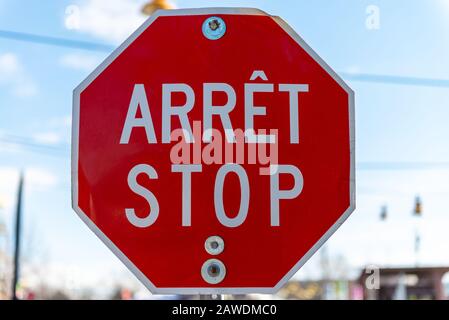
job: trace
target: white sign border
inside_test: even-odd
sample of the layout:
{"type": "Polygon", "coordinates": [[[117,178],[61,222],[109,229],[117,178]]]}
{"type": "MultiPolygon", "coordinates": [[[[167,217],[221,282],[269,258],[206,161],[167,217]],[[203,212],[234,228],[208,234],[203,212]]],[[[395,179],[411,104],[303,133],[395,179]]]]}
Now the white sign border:
{"type": "Polygon", "coordinates": [[[247,8],[200,8],[193,9],[159,10],[152,15],[123,43],[115,50],[79,85],[73,90],[72,131],[72,152],[71,159],[72,195],[72,207],[82,220],[97,236],[125,265],[153,294],[227,294],[260,293],[270,294],[278,292],[288,281],[310,258],[344,222],[355,209],[355,121],[354,92],[306,43],[285,21],[278,17],[272,16],[270,17],[287,33],[343,88],[349,94],[350,150],[350,206],[336,222],[319,240],[291,269],[274,287],[218,287],[184,288],[160,288],[155,286],[128,258],[89,218],[78,206],[78,147],[80,95],[83,90],[139,36],[145,30],[159,17],[164,16],[209,15],[257,15],[270,16],[259,9],[247,8]]]}

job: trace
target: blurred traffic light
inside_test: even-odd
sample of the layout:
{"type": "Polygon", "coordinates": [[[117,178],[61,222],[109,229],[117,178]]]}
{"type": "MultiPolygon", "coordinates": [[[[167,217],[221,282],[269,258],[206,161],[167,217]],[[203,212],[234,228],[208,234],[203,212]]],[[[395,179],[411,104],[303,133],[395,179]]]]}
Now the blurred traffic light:
{"type": "Polygon", "coordinates": [[[387,218],[388,214],[387,210],[387,206],[382,206],[380,215],[380,219],[383,221],[385,221],[387,218]]]}
{"type": "Polygon", "coordinates": [[[142,11],[143,13],[147,15],[151,15],[156,11],[160,9],[172,9],[175,7],[166,0],[153,0],[143,6],[142,11]]]}
{"type": "Polygon", "coordinates": [[[419,196],[418,195],[415,199],[415,203],[414,210],[413,214],[416,216],[421,216],[422,214],[422,204],[421,200],[419,196]]]}

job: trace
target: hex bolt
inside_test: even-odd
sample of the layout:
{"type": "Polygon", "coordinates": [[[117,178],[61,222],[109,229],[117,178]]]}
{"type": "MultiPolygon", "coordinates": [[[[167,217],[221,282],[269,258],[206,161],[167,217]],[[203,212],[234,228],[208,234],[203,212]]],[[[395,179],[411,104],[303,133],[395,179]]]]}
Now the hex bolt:
{"type": "Polygon", "coordinates": [[[225,32],[226,34],[226,28],[227,30],[226,24],[222,18],[217,17],[213,16],[215,17],[210,17],[203,22],[202,29],[203,34],[207,39],[212,40],[217,40],[224,36],[225,32]]]}
{"type": "Polygon", "coordinates": [[[224,264],[220,260],[216,259],[208,259],[203,265],[201,269],[201,274],[203,278],[207,283],[212,284],[217,284],[221,282],[222,282],[225,277],[226,273],[226,268],[224,264]]]}
{"type": "Polygon", "coordinates": [[[210,237],[206,239],[205,244],[204,244],[206,252],[212,255],[217,255],[223,252],[224,248],[224,241],[221,237],[217,236],[210,236],[210,237]]]}

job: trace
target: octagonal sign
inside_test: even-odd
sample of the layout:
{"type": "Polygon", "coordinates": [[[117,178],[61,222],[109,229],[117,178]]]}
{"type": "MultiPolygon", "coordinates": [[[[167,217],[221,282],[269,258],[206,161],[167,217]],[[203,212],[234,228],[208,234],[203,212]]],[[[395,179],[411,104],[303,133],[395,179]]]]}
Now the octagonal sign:
{"type": "Polygon", "coordinates": [[[152,16],[74,90],[72,162],[72,182],[73,208],[85,223],[153,293],[213,293],[276,292],[298,270],[344,221],[354,209],[354,131],[353,92],[319,56],[282,20],[255,9],[210,8],[202,9],[159,11],[152,16]]]}

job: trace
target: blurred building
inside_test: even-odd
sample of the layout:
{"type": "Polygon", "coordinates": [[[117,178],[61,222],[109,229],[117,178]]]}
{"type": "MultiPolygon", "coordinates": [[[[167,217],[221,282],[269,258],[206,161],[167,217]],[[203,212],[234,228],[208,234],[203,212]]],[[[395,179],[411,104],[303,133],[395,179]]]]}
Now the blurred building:
{"type": "Polygon", "coordinates": [[[358,300],[363,299],[363,290],[358,282],[349,280],[318,280],[316,281],[291,281],[278,292],[277,296],[282,299],[299,300],[358,300]]]}
{"type": "Polygon", "coordinates": [[[6,226],[1,211],[0,214],[0,300],[8,298],[8,283],[9,285],[8,276],[8,267],[10,260],[7,253],[8,245],[8,238],[6,226]]]}
{"type": "Polygon", "coordinates": [[[372,274],[372,270],[364,269],[359,278],[359,284],[364,288],[363,293],[364,299],[373,300],[445,300],[449,298],[443,284],[443,278],[449,271],[449,267],[405,267],[401,268],[379,268],[376,275],[372,274]],[[377,276],[377,288],[366,283],[371,282],[373,276],[377,276]]]}

